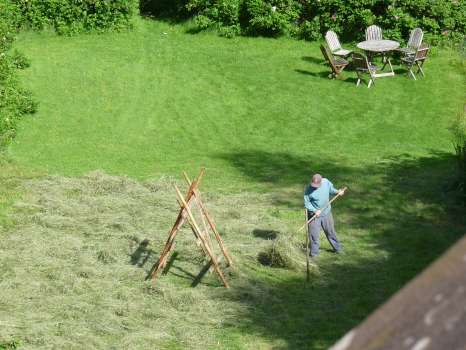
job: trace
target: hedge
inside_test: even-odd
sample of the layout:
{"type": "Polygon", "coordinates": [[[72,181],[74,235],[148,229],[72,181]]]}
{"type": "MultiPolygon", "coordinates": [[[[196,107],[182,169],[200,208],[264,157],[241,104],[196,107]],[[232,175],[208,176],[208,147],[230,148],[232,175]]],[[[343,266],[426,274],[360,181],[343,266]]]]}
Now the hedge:
{"type": "MultiPolygon", "coordinates": [[[[401,41],[409,36],[410,30],[416,27],[421,27],[426,33],[426,39],[432,42],[447,39],[457,40],[463,38],[466,31],[466,1],[462,0],[305,0],[185,0],[183,11],[188,10],[194,18],[198,29],[217,28],[222,35],[231,36],[239,34],[272,36],[289,35],[310,40],[319,40],[329,28],[335,31],[345,40],[359,40],[363,38],[365,28],[372,24],[378,24],[383,28],[385,36],[401,41]]],[[[179,9],[182,0],[177,0],[179,9]]],[[[165,10],[159,8],[159,13],[165,10]]]]}
{"type": "Polygon", "coordinates": [[[71,34],[79,32],[92,31],[120,30],[131,26],[132,17],[137,14],[137,10],[138,4],[137,0],[15,0],[16,6],[21,25],[39,30],[49,27],[53,28],[60,34],[71,34]]]}

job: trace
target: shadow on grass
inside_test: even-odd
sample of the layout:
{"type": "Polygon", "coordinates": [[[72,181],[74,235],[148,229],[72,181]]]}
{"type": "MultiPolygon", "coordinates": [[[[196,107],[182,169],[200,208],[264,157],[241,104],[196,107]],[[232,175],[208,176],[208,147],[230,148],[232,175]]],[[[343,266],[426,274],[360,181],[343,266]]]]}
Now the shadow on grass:
{"type": "MultiPolygon", "coordinates": [[[[313,72],[305,70],[299,69],[295,69],[295,72],[305,75],[306,75],[319,78],[324,78],[330,80],[329,77],[330,73],[331,75],[331,70],[327,71],[313,72]]],[[[355,84],[357,80],[356,78],[350,77],[345,77],[344,73],[342,73],[342,75],[334,80],[342,82],[350,83],[355,84]]]]}
{"type": "Polygon", "coordinates": [[[321,78],[325,78],[329,79],[329,75],[331,74],[331,71],[327,71],[313,72],[306,70],[299,69],[295,69],[295,72],[305,75],[321,78]]]}
{"type": "Polygon", "coordinates": [[[274,349],[326,349],[345,333],[362,321],[366,316],[424,268],[464,234],[466,225],[466,216],[463,208],[455,204],[451,186],[454,182],[455,162],[453,155],[445,153],[433,153],[430,157],[414,158],[407,155],[386,159],[374,165],[357,168],[342,166],[315,158],[304,158],[283,153],[243,152],[223,156],[247,176],[276,190],[292,186],[302,188],[312,173],[318,171],[327,176],[337,185],[346,184],[351,190],[339,204],[336,212],[337,226],[346,251],[342,256],[323,252],[317,261],[318,271],[314,271],[311,283],[304,284],[304,276],[281,273],[280,270],[262,268],[260,282],[254,273],[244,288],[234,290],[233,300],[248,306],[240,327],[242,332],[259,335],[278,342],[274,349]],[[350,228],[351,236],[344,232],[344,228],[350,228]]]}
{"type": "Polygon", "coordinates": [[[325,176],[329,176],[336,182],[341,182],[346,181],[359,170],[349,167],[343,166],[331,161],[327,161],[310,157],[303,157],[283,152],[245,151],[244,152],[219,154],[218,157],[227,161],[240,171],[245,176],[256,182],[273,189],[277,188],[281,189],[299,184],[307,184],[313,173],[318,172],[325,176]]]}
{"type": "Polygon", "coordinates": [[[131,254],[130,259],[131,264],[142,268],[151,257],[154,252],[152,249],[148,248],[149,244],[149,240],[148,239],[144,239],[144,240],[140,242],[136,250],[131,254]]]}
{"type": "Polygon", "coordinates": [[[252,232],[253,236],[267,240],[269,240],[276,239],[278,235],[281,232],[274,230],[255,229],[252,232]]]}
{"type": "Polygon", "coordinates": [[[316,64],[324,64],[325,62],[326,61],[322,58],[319,58],[311,56],[303,56],[300,58],[304,61],[316,64]]]}

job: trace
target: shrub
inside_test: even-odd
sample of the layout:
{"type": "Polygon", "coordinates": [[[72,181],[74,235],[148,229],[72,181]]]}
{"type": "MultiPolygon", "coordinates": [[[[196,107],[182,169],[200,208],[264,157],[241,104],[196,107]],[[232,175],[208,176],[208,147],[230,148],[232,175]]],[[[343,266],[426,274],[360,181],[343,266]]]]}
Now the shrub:
{"type": "Polygon", "coordinates": [[[135,13],[138,5],[136,0],[52,0],[46,1],[42,0],[16,0],[16,10],[23,26],[41,30],[47,27],[51,27],[61,34],[71,34],[84,31],[97,30],[117,30],[129,27],[131,24],[131,19],[135,13]]]}
{"type": "Polygon", "coordinates": [[[229,37],[239,34],[240,28],[239,20],[240,2],[239,0],[224,0],[214,1],[211,5],[202,0],[193,0],[188,5],[187,9],[197,13],[195,20],[195,24],[199,30],[202,30],[213,27],[219,29],[220,34],[229,37]]]}
{"type": "Polygon", "coordinates": [[[33,100],[30,93],[19,86],[16,76],[16,70],[25,68],[29,65],[29,61],[22,54],[17,51],[10,52],[11,46],[13,42],[15,29],[20,24],[20,16],[18,16],[17,7],[13,3],[8,0],[0,0],[0,147],[6,145],[15,135],[18,121],[25,115],[34,112],[36,108],[36,104],[33,100]]]}
{"type": "Polygon", "coordinates": [[[367,26],[376,23],[383,27],[386,36],[398,40],[406,39],[409,35],[410,30],[417,26],[421,27],[426,33],[426,39],[435,43],[447,39],[457,40],[464,36],[466,29],[466,1],[456,0],[451,1],[439,0],[401,0],[395,1],[369,0],[214,0],[187,0],[183,11],[189,10],[194,16],[202,16],[196,21],[199,29],[214,27],[220,28],[234,26],[236,32],[251,35],[277,36],[287,34],[310,40],[320,39],[327,30],[331,29],[337,32],[345,40],[361,40],[364,36],[364,31],[367,26]]]}
{"type": "Polygon", "coordinates": [[[244,0],[242,9],[243,21],[246,33],[254,35],[275,36],[293,32],[293,26],[296,26],[300,13],[301,7],[299,3],[292,0],[282,0],[271,2],[263,0],[244,0]]]}
{"type": "Polygon", "coordinates": [[[11,61],[15,68],[16,67],[18,69],[24,69],[30,66],[30,62],[28,58],[22,53],[19,51],[15,49],[12,53],[10,57],[11,57],[11,61]]]}
{"type": "Polygon", "coordinates": [[[300,37],[303,39],[312,41],[321,39],[320,38],[321,36],[320,19],[318,15],[311,20],[306,20],[302,22],[299,28],[300,37]]]}

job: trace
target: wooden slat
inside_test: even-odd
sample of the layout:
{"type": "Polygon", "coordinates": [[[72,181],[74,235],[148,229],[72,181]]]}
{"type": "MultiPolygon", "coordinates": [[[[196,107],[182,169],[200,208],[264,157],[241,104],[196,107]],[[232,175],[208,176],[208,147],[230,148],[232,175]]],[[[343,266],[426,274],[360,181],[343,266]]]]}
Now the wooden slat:
{"type": "Polygon", "coordinates": [[[366,30],[366,40],[382,40],[382,29],[379,27],[375,25],[370,25],[366,30]]]}
{"type": "MultiPolygon", "coordinates": [[[[207,225],[201,205],[202,205],[201,200],[198,189],[197,188],[194,192],[193,190],[194,198],[195,202],[199,211],[204,230],[206,240],[209,245],[209,246],[212,251],[212,244],[207,225]]],[[[183,175],[189,187],[192,185],[192,184],[186,172],[183,172],[183,175]]]]}
{"type": "MultiPolygon", "coordinates": [[[[158,261],[154,265],[151,270],[148,277],[150,277],[155,282],[156,279],[159,272],[164,268],[171,251],[173,247],[173,243],[175,239],[177,233],[185,221],[186,217],[186,214],[183,208],[181,208],[175,223],[170,231],[162,252],[158,261]]],[[[190,185],[187,192],[186,197],[186,202],[190,205],[194,195],[194,190],[199,186],[205,172],[202,168],[197,178],[190,185]]]]}
{"type": "Polygon", "coordinates": [[[328,31],[326,34],[326,40],[329,47],[332,52],[341,49],[341,45],[335,32],[331,31],[328,31]]]}
{"type": "MultiPolygon", "coordinates": [[[[201,197],[200,191],[197,188],[195,192],[194,190],[194,195],[198,200],[197,204],[200,206],[202,212],[207,220],[209,226],[214,234],[216,240],[227,262],[227,266],[232,266],[233,264],[232,258],[230,256],[223,241],[210,214],[204,204],[201,197]]],[[[184,173],[185,180],[190,185],[191,181],[186,173],[184,173]]]]}
{"type": "Polygon", "coordinates": [[[344,336],[331,350],[401,350],[405,349],[414,350],[466,350],[466,237],[464,237],[440,258],[372,314],[364,322],[344,336]]]}
{"type": "Polygon", "coordinates": [[[396,74],[393,72],[388,72],[386,73],[381,73],[373,74],[373,77],[375,78],[386,77],[393,76],[396,74]]]}
{"type": "Polygon", "coordinates": [[[226,288],[229,288],[229,285],[224,276],[216,260],[215,256],[208,246],[204,239],[196,222],[193,216],[189,207],[185,201],[178,188],[174,185],[178,198],[183,205],[188,215],[188,218],[192,227],[202,241],[202,245],[207,254],[213,262],[215,271],[216,271],[226,288]]]}

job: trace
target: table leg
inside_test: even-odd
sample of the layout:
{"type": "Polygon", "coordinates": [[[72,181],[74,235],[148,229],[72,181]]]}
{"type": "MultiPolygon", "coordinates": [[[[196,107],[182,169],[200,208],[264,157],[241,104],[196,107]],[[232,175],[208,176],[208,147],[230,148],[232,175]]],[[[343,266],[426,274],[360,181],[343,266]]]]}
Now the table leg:
{"type": "Polygon", "coordinates": [[[380,77],[385,76],[393,76],[395,75],[394,70],[388,55],[384,54],[383,54],[382,58],[383,66],[381,70],[383,71],[387,65],[388,64],[390,68],[390,72],[386,73],[383,73],[379,75],[380,77]]]}
{"type": "Polygon", "coordinates": [[[387,64],[387,57],[384,53],[382,56],[382,60],[383,66],[381,70],[383,71],[385,68],[387,64]]]}
{"type": "Polygon", "coordinates": [[[384,63],[384,65],[382,68],[382,72],[383,70],[387,64],[388,64],[390,68],[390,72],[384,73],[380,73],[374,74],[374,77],[378,78],[383,77],[387,77],[396,75],[395,74],[393,68],[393,67],[389,58],[389,57],[384,55],[382,59],[384,63]]]}
{"type": "Polygon", "coordinates": [[[387,56],[387,60],[390,67],[391,72],[393,76],[395,75],[393,67],[389,58],[387,56]]]}

